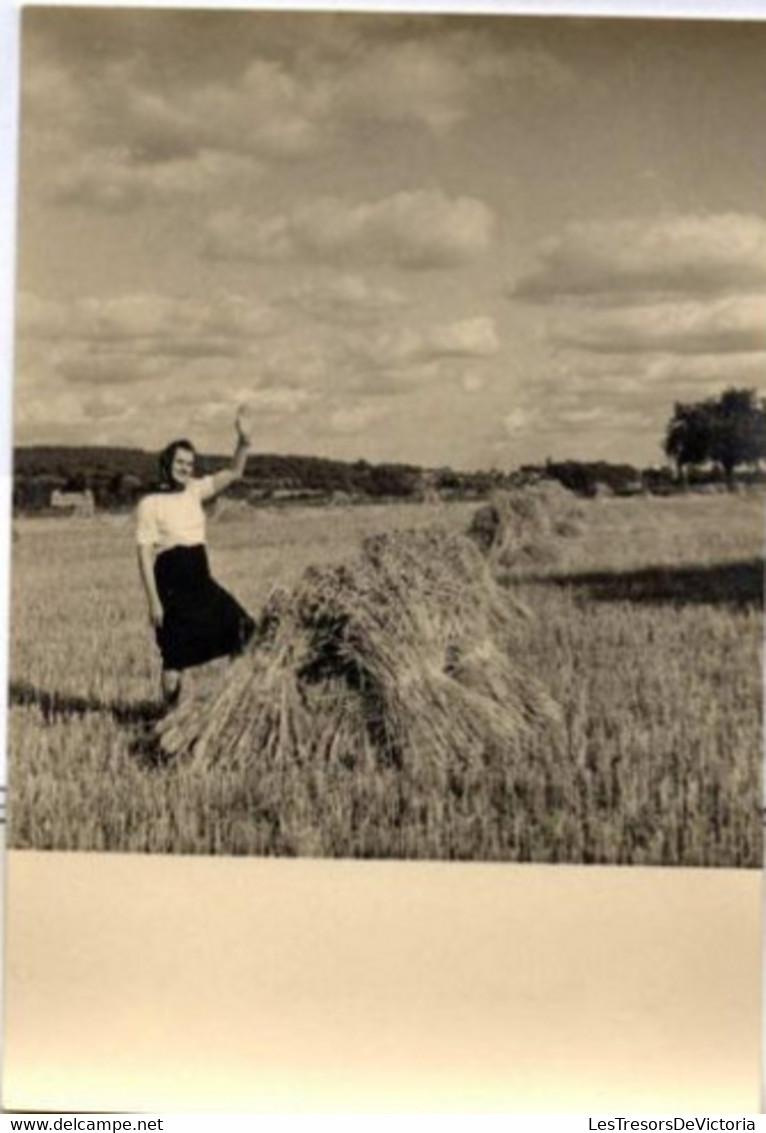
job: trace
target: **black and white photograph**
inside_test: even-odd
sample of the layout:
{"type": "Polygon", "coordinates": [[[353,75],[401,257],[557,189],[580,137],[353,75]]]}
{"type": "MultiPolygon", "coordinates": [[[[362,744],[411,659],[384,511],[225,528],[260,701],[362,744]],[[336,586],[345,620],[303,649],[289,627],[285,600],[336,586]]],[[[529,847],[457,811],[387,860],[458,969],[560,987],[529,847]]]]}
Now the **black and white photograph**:
{"type": "Polygon", "coordinates": [[[8,848],[19,850],[349,859],[760,868],[764,517],[766,494],[766,25],[756,22],[549,16],[27,7],[22,16],[11,549],[8,848]]]}

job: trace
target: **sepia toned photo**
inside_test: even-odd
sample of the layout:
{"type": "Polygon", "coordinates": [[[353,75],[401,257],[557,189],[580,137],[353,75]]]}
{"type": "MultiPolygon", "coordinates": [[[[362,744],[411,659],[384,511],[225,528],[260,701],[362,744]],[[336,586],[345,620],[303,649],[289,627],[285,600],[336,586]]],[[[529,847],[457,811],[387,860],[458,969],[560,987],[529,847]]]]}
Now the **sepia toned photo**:
{"type": "Polygon", "coordinates": [[[766,156],[758,133],[766,108],[766,26],[755,23],[547,17],[78,8],[29,8],[23,12],[14,418],[8,840],[11,849],[404,860],[761,867],[763,506],[766,499],[766,156]]]}

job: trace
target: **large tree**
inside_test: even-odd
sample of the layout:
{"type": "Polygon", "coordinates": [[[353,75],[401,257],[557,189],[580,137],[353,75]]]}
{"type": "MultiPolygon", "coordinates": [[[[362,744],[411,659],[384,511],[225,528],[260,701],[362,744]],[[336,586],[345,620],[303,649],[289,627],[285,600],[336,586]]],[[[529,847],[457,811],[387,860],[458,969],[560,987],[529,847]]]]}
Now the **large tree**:
{"type": "Polygon", "coordinates": [[[763,401],[759,402],[754,390],[738,390],[731,388],[723,393],[714,405],[710,458],[722,466],[728,479],[732,477],[734,469],[741,464],[757,465],[760,460],[766,456],[766,406],[763,401]]]}
{"type": "Polygon", "coordinates": [[[712,426],[711,415],[705,404],[689,404],[677,402],[674,407],[674,413],[667,426],[664,447],[666,454],[675,461],[680,475],[688,465],[699,465],[705,463],[710,457],[712,426]]]}
{"type": "Polygon", "coordinates": [[[681,474],[688,465],[699,465],[710,462],[717,464],[724,470],[727,480],[731,481],[735,468],[742,464],[756,464],[766,457],[766,402],[757,398],[755,391],[729,388],[718,397],[695,403],[676,403],[673,415],[668,423],[664,444],[665,451],[676,463],[681,474]]]}

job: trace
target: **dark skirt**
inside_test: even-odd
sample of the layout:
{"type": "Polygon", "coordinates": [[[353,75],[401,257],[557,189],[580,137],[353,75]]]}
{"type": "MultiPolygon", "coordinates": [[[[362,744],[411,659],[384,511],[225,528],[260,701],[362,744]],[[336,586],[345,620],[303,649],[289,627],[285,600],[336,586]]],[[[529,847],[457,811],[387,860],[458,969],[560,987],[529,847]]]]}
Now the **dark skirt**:
{"type": "Polygon", "coordinates": [[[165,670],[182,670],[205,663],[216,658],[240,652],[254,634],[255,622],[229,593],[211,577],[205,545],[174,547],[159,554],[155,561],[154,570],[158,593],[163,609],[163,624],[155,631],[165,670]]]}

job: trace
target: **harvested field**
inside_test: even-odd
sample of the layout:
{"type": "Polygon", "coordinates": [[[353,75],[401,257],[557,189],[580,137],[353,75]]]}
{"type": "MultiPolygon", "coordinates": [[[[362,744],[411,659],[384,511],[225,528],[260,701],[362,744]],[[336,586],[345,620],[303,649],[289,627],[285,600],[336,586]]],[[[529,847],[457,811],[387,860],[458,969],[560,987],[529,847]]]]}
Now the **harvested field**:
{"type": "MultiPolygon", "coordinates": [[[[395,704],[396,680],[383,687],[399,745],[377,744],[375,729],[336,671],[314,685],[329,732],[343,741],[300,742],[307,706],[296,707],[288,667],[276,668],[279,710],[247,728],[240,714],[215,710],[221,729],[195,752],[187,737],[201,734],[191,706],[177,757],[154,765],[148,757],[158,665],[138,581],[130,528],[90,522],[18,521],[21,538],[14,546],[11,713],[10,844],[19,847],[186,852],[760,866],[760,651],[762,631],[762,500],[756,496],[610,500],[584,505],[580,536],[562,541],[557,562],[528,555],[504,566],[521,601],[536,615],[526,620],[507,607],[498,627],[487,632],[492,601],[481,602],[466,581],[464,602],[419,604],[443,614],[408,638],[398,625],[391,657],[378,639],[374,670],[415,671],[411,702],[395,704]],[[514,690],[533,707],[503,715],[491,743],[472,747],[465,735],[432,737],[439,724],[444,648],[457,636],[462,658],[474,654],[474,680],[502,674],[488,701],[496,706],[514,690]],[[416,641],[425,642],[433,663],[412,656],[416,641]],[[484,663],[475,656],[481,638],[495,651],[484,663]]],[[[353,558],[363,538],[374,536],[367,554],[400,555],[403,528],[432,529],[411,541],[410,554],[441,564],[454,533],[464,531],[475,508],[453,505],[259,511],[210,529],[216,575],[253,611],[267,604],[274,585],[325,595],[339,564],[353,558]]],[[[243,660],[193,674],[193,700],[225,688],[253,711],[264,691],[243,660]]],[[[293,607],[280,618],[271,598],[272,647],[304,648],[312,621],[293,607]]],[[[365,608],[368,617],[381,605],[374,588],[365,608]]],[[[460,682],[451,674],[447,704],[460,682]]]]}

